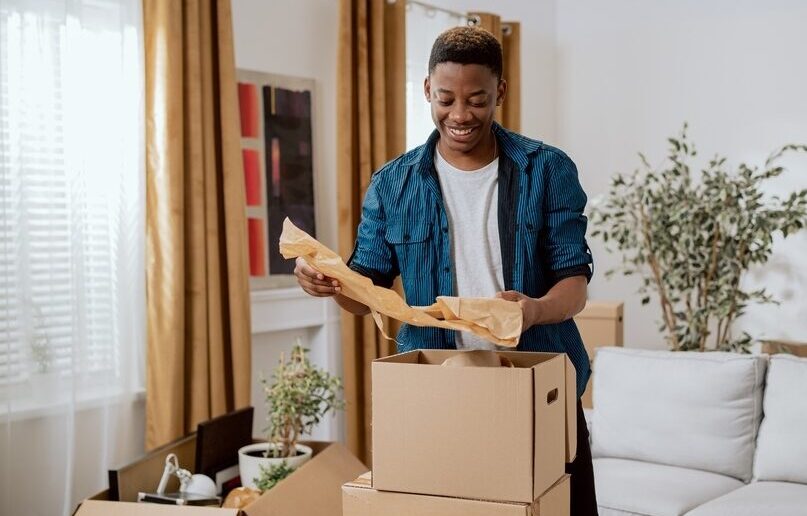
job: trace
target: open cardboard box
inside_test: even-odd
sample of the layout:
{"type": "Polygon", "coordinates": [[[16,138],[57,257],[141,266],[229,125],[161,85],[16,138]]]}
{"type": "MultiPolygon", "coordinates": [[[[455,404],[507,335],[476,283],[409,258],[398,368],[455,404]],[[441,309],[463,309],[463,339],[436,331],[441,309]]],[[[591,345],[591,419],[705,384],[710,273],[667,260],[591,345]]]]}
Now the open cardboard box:
{"type": "Polygon", "coordinates": [[[371,486],[371,473],[366,473],[355,480],[344,485],[342,489],[343,497],[343,516],[402,516],[425,515],[454,516],[570,516],[570,476],[565,474],[559,481],[532,503],[510,502],[500,502],[426,495],[411,494],[374,490],[371,486]]]}
{"type": "MultiPolygon", "coordinates": [[[[341,512],[341,486],[368,469],[340,443],[309,441],[303,442],[314,450],[312,458],[293,473],[255,501],[241,510],[204,507],[179,506],[107,500],[105,491],[83,502],[76,511],[75,516],[106,516],[111,514],[125,516],[273,516],[296,514],[315,516],[332,516],[341,512]]],[[[155,482],[137,486],[127,486],[136,491],[153,492],[157,486],[155,482]]],[[[138,477],[147,479],[151,474],[143,471],[138,477]]],[[[156,478],[163,472],[161,465],[156,478]]]]}
{"type": "Polygon", "coordinates": [[[574,460],[577,443],[575,369],[564,353],[497,352],[511,360],[515,367],[443,367],[438,364],[463,350],[418,350],[376,360],[372,364],[372,402],[373,488],[380,490],[499,501],[531,503],[560,479],[565,474],[565,463],[574,460]]]}

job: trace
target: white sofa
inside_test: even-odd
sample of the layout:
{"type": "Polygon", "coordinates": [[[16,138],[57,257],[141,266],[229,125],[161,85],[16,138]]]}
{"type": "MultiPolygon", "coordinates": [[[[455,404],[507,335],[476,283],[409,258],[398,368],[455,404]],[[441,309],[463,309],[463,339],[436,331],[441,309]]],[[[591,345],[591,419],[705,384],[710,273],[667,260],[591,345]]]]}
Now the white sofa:
{"type": "Polygon", "coordinates": [[[807,516],[807,360],[785,355],[747,355],[724,353],[678,353],[618,348],[599,348],[593,382],[593,410],[588,413],[600,516],[807,516]]]}

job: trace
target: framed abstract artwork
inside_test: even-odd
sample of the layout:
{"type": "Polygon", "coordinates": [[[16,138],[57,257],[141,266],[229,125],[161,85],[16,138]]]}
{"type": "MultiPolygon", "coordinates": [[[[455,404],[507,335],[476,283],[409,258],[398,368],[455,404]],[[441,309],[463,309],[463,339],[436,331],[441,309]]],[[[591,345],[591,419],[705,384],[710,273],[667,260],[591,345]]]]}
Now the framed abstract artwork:
{"type": "Polygon", "coordinates": [[[255,290],[297,285],[293,275],[294,261],[285,259],[279,254],[278,245],[283,220],[288,216],[296,225],[316,237],[314,186],[315,179],[313,133],[314,80],[290,77],[254,71],[237,70],[243,168],[246,194],[246,207],[251,289],[255,290]]]}

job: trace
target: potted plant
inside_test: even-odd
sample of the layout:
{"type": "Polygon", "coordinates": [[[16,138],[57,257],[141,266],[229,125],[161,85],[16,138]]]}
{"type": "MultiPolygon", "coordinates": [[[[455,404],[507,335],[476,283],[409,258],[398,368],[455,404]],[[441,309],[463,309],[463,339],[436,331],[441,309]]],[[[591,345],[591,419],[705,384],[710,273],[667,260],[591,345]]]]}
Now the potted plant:
{"type": "Polygon", "coordinates": [[[785,237],[803,228],[807,222],[807,189],[793,192],[785,198],[765,195],[763,185],[786,170],[778,163],[785,153],[807,151],[805,145],[785,145],[771,154],[762,167],[740,164],[735,173],[729,170],[724,157],[714,156],[696,178],[692,173],[689,162],[697,155],[694,146],[686,137],[686,123],[679,137],[669,139],[670,147],[668,160],[656,169],[640,154],[642,167],[631,174],[616,174],[604,199],[595,201],[591,214],[594,236],[599,236],[609,250],[619,252],[623,258],[623,266],[606,272],[607,277],[619,270],[626,275],[637,274],[641,279],[640,290],[642,304],[650,303],[651,293],[658,297],[662,316],[661,328],[672,350],[747,350],[753,338],[746,333],[737,336],[732,333],[732,322],[743,314],[748,304],[775,302],[765,289],[750,291],[742,287],[742,277],[751,266],[765,264],[772,253],[774,233],[780,233],[785,237]]]}
{"type": "Polygon", "coordinates": [[[344,402],[339,396],[342,380],[315,366],[308,360],[308,350],[301,346],[298,340],[287,362],[282,354],[273,375],[271,383],[264,378],[260,379],[265,393],[267,408],[267,442],[252,444],[239,449],[239,466],[242,485],[254,489],[258,489],[259,482],[266,490],[311,458],[312,452],[311,448],[298,443],[299,439],[315,427],[329,411],[343,408],[344,402]]]}

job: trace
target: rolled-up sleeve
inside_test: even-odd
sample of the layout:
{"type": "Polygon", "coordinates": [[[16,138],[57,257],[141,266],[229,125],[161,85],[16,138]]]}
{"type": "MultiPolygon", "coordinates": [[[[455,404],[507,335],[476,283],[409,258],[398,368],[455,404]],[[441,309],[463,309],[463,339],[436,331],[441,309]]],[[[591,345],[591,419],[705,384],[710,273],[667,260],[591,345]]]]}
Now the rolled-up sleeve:
{"type": "Polygon", "coordinates": [[[371,279],[374,284],[387,288],[391,287],[399,272],[394,250],[390,247],[385,238],[387,223],[379,192],[379,175],[375,174],[372,179],[365,195],[362,207],[362,215],[353,252],[347,263],[351,269],[371,279]]]}
{"type": "Polygon", "coordinates": [[[550,279],[553,284],[567,277],[583,275],[589,282],[592,276],[593,259],[585,238],[587,221],[584,211],[587,199],[578,178],[577,168],[571,159],[561,153],[554,153],[545,170],[546,194],[544,200],[544,212],[546,223],[542,241],[550,279]]]}

